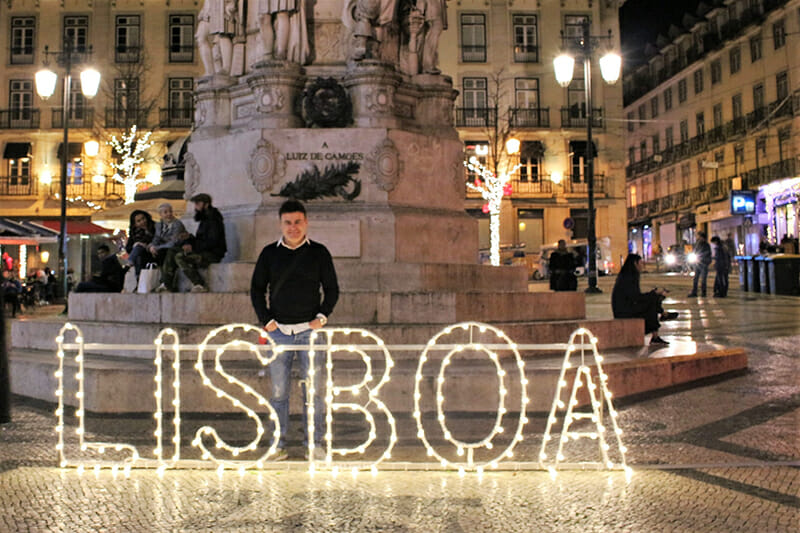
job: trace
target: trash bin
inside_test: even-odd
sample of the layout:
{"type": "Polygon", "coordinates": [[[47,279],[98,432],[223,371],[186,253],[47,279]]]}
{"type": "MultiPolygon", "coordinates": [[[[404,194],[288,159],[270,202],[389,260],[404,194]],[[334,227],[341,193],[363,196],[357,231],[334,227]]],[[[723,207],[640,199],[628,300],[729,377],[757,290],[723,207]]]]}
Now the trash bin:
{"type": "Polygon", "coordinates": [[[752,292],[760,292],[760,283],[758,269],[758,262],[754,259],[756,258],[748,255],[745,259],[746,267],[748,290],[752,292]]]}
{"type": "Polygon", "coordinates": [[[771,257],[768,263],[769,273],[770,294],[793,295],[800,294],[800,255],[781,254],[771,257]]]}
{"type": "Polygon", "coordinates": [[[736,256],[735,258],[738,264],[739,281],[741,290],[744,291],[749,291],[748,278],[748,261],[752,262],[752,256],[736,256]]]}
{"type": "Polygon", "coordinates": [[[759,287],[759,291],[763,294],[769,294],[769,269],[768,264],[771,260],[771,257],[767,256],[759,256],[755,258],[755,263],[758,264],[758,280],[756,281],[759,287]]]}

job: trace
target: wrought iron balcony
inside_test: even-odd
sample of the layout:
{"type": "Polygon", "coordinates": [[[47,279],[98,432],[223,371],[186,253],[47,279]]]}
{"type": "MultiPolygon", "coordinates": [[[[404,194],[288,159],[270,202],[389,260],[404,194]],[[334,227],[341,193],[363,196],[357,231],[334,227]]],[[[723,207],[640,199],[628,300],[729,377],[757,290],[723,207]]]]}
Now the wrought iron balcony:
{"type": "MultiPolygon", "coordinates": [[[[85,107],[78,109],[72,109],[72,116],[68,117],[68,126],[71,128],[93,128],[94,124],[94,109],[85,107]]],[[[52,128],[63,128],[63,108],[52,108],[51,122],[52,128]]]]}
{"type": "Polygon", "coordinates": [[[514,61],[520,63],[534,63],[538,62],[539,51],[539,47],[534,45],[518,45],[514,47],[514,61]]]}
{"type": "MultiPolygon", "coordinates": [[[[123,184],[107,177],[103,183],[94,183],[90,177],[86,176],[81,180],[72,179],[72,183],[67,183],[67,198],[73,201],[90,201],[94,202],[107,201],[119,201],[124,198],[125,190],[123,184]]],[[[58,198],[60,194],[60,181],[57,177],[50,185],[48,194],[52,198],[58,198]]]]}
{"type": "MultiPolygon", "coordinates": [[[[588,183],[585,182],[585,176],[569,175],[564,177],[562,184],[565,193],[580,194],[588,194],[588,183]]],[[[605,176],[601,173],[595,173],[594,178],[594,194],[605,194],[605,176]]]]}
{"type": "Polygon", "coordinates": [[[527,195],[539,195],[544,194],[551,195],[553,192],[553,184],[551,180],[542,178],[535,180],[524,180],[516,178],[511,181],[512,187],[512,194],[524,196],[527,195]]]}
{"type": "Polygon", "coordinates": [[[0,196],[34,196],[38,194],[37,179],[31,176],[0,176],[0,196]]]}
{"type": "Polygon", "coordinates": [[[40,120],[40,113],[39,109],[29,108],[24,108],[20,109],[12,109],[0,110],[0,129],[34,129],[39,128],[40,120]]]}
{"type": "MultiPolygon", "coordinates": [[[[576,106],[567,107],[561,108],[561,124],[562,128],[587,128],[587,113],[584,108],[576,106]]],[[[604,128],[603,113],[603,108],[593,108],[592,126],[596,128],[604,128]]]]}
{"type": "Polygon", "coordinates": [[[105,127],[110,128],[118,128],[127,129],[136,124],[140,128],[144,128],[148,127],[148,110],[133,108],[105,108],[105,127]]]}
{"type": "Polygon", "coordinates": [[[159,126],[163,128],[191,128],[193,122],[194,110],[193,108],[161,108],[159,111],[159,126]]]}
{"type": "Polygon", "coordinates": [[[795,177],[800,169],[796,159],[794,158],[780,161],[766,166],[751,170],[742,174],[743,181],[748,189],[752,189],[775,180],[793,177],[795,177]]]}
{"type": "Polygon", "coordinates": [[[549,112],[549,108],[513,108],[511,111],[511,125],[516,128],[550,128],[549,112]]]}
{"type": "Polygon", "coordinates": [[[456,108],[456,127],[495,127],[497,123],[497,112],[495,108],[456,108]]]}

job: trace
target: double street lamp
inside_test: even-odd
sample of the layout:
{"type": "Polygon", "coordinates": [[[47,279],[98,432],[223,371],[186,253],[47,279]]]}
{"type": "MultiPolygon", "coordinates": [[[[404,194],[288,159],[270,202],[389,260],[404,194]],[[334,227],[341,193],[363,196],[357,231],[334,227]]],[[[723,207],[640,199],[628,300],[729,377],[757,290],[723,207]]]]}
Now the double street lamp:
{"type": "MultiPolygon", "coordinates": [[[[63,128],[63,140],[60,165],[60,207],[59,266],[65,300],[68,295],[68,283],[67,279],[68,267],[67,240],[67,163],[69,155],[69,118],[71,114],[71,97],[72,67],[81,62],[86,53],[77,49],[71,39],[65,37],[61,51],[52,52],[45,46],[44,55],[45,59],[44,66],[35,76],[36,91],[43,100],[47,100],[55,91],[58,75],[47,67],[50,56],[55,56],[57,64],[64,68],[62,122],[63,128]]],[[[100,73],[90,66],[80,72],[81,91],[85,97],[92,99],[97,93],[100,81],[100,73]]]]}
{"type": "MultiPolygon", "coordinates": [[[[597,260],[596,216],[594,202],[594,147],[592,139],[592,124],[593,118],[591,60],[593,53],[598,46],[597,42],[601,39],[610,39],[610,35],[601,37],[593,37],[590,33],[590,25],[587,20],[583,25],[581,35],[571,42],[565,43],[578,52],[579,58],[583,61],[586,114],[586,148],[585,161],[588,204],[588,225],[587,229],[588,251],[588,284],[587,293],[597,293],[601,292],[597,285],[597,260]]],[[[565,52],[556,57],[553,61],[556,79],[562,87],[566,87],[571,83],[574,71],[575,57],[565,52]]],[[[619,79],[621,67],[621,57],[613,52],[607,52],[599,60],[602,77],[608,84],[615,84],[619,79]]]]}

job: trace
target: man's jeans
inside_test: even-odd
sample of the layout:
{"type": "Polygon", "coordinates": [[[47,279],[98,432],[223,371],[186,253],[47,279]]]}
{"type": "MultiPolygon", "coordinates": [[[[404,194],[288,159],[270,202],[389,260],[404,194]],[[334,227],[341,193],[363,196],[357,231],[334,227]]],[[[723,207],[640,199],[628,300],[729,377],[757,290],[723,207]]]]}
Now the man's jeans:
{"type": "Polygon", "coordinates": [[[701,278],[701,294],[705,297],[707,290],[707,279],[709,271],[708,265],[703,263],[698,263],[695,267],[695,275],[694,277],[692,293],[697,294],[698,292],[698,282],[701,278]]]}
{"type": "MultiPolygon", "coordinates": [[[[300,367],[303,408],[302,420],[304,436],[303,446],[308,446],[307,404],[306,381],[308,376],[309,358],[307,350],[300,350],[290,351],[281,352],[269,366],[271,381],[271,403],[277,414],[280,426],[280,435],[278,447],[283,449],[285,445],[289,422],[289,395],[290,391],[292,362],[297,357],[300,367]]],[[[325,356],[318,351],[314,359],[315,378],[314,417],[314,441],[316,446],[320,446],[325,430],[325,416],[323,399],[325,395],[323,373],[325,356]]],[[[278,345],[309,345],[312,331],[308,330],[294,335],[285,335],[279,329],[269,333],[270,338],[278,345]]]]}

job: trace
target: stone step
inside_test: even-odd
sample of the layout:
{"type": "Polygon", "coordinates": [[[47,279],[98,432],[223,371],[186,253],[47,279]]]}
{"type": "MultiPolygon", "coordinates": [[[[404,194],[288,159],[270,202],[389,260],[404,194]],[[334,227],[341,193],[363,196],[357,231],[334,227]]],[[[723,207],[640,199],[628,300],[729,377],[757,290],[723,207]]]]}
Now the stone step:
{"type": "MultiPolygon", "coordinates": [[[[747,369],[747,356],[743,349],[727,349],[688,342],[683,349],[675,342],[662,357],[652,353],[650,358],[639,358],[635,352],[624,355],[605,353],[604,370],[609,377],[609,388],[616,398],[658,390],[747,369]]],[[[154,367],[148,361],[87,355],[84,367],[85,409],[93,413],[141,413],[154,411],[154,367]]],[[[446,398],[445,409],[449,412],[493,412],[498,406],[498,378],[494,366],[486,361],[466,361],[458,360],[448,367],[444,392],[446,398]]],[[[12,393],[55,403],[57,360],[52,353],[14,349],[10,355],[12,393]]],[[[528,411],[545,413],[551,406],[562,361],[561,357],[526,361],[525,376],[529,381],[526,390],[530,400],[528,411]]],[[[181,413],[232,413],[237,411],[230,402],[219,398],[213,390],[203,386],[201,376],[192,366],[187,365],[181,368],[181,413]]],[[[413,394],[417,361],[398,361],[379,396],[393,413],[409,413],[413,408],[413,394]]],[[[265,398],[269,397],[269,377],[256,363],[241,365],[227,363],[224,370],[251,386],[265,398]]],[[[501,362],[506,370],[507,405],[512,413],[519,404],[521,383],[513,358],[503,358],[501,362]]],[[[334,381],[341,384],[358,383],[363,377],[364,368],[360,364],[334,363],[334,381]]],[[[75,362],[71,356],[65,359],[65,405],[76,406],[75,362]]],[[[422,377],[421,388],[425,403],[432,403],[439,365],[428,364],[422,377]]],[[[249,405],[255,401],[220,378],[207,365],[206,372],[211,381],[249,405]]],[[[164,374],[164,405],[171,405],[171,374],[164,374]]],[[[293,385],[291,396],[291,411],[300,412],[299,395],[293,385]]],[[[341,401],[358,401],[359,397],[346,394],[341,401]]],[[[251,405],[258,412],[265,408],[251,405]]],[[[567,391],[572,386],[569,375],[567,391]]]]}
{"type": "MultiPolygon", "coordinates": [[[[457,292],[461,291],[478,292],[498,292],[527,291],[527,268],[514,266],[493,267],[488,265],[400,263],[364,263],[357,260],[338,259],[334,261],[341,291],[414,292],[440,291],[457,292]]],[[[203,273],[212,292],[248,292],[255,262],[232,262],[212,264],[203,273]]],[[[179,289],[186,291],[192,286],[185,276],[179,278],[179,289]]]]}
{"type": "MultiPolygon", "coordinates": [[[[579,292],[555,293],[502,292],[494,294],[475,292],[350,292],[341,294],[330,320],[330,325],[377,324],[450,324],[466,320],[504,322],[578,320],[584,317],[584,294],[579,292]]],[[[256,318],[248,295],[243,293],[153,294],[71,293],[69,300],[69,319],[76,320],[128,323],[132,322],[175,325],[180,324],[220,324],[240,322],[254,323],[256,318]]]]}
{"type": "MultiPolygon", "coordinates": [[[[524,323],[493,323],[518,344],[546,344],[567,342],[571,333],[579,327],[586,327],[598,338],[600,349],[614,349],[643,346],[643,321],[636,319],[614,320],[610,319],[524,323]]],[[[110,344],[129,344],[150,345],[165,325],[127,323],[74,321],[81,330],[87,343],[110,344]]],[[[11,327],[11,345],[18,349],[56,352],[55,339],[65,320],[56,318],[15,320],[11,327]]],[[[407,344],[425,344],[442,329],[442,325],[418,324],[403,325],[369,325],[364,327],[379,337],[388,345],[407,344]]],[[[174,327],[182,344],[200,344],[214,327],[206,325],[185,325],[174,327]]],[[[126,350],[113,352],[87,349],[87,353],[152,360],[154,348],[143,351],[126,350]]],[[[406,351],[392,354],[395,359],[417,358],[419,353],[406,351]]],[[[196,360],[196,352],[184,351],[181,358],[188,360],[196,360]]],[[[214,342],[221,343],[232,339],[222,338],[214,342]]],[[[486,343],[495,341],[487,338],[486,343]]]]}

